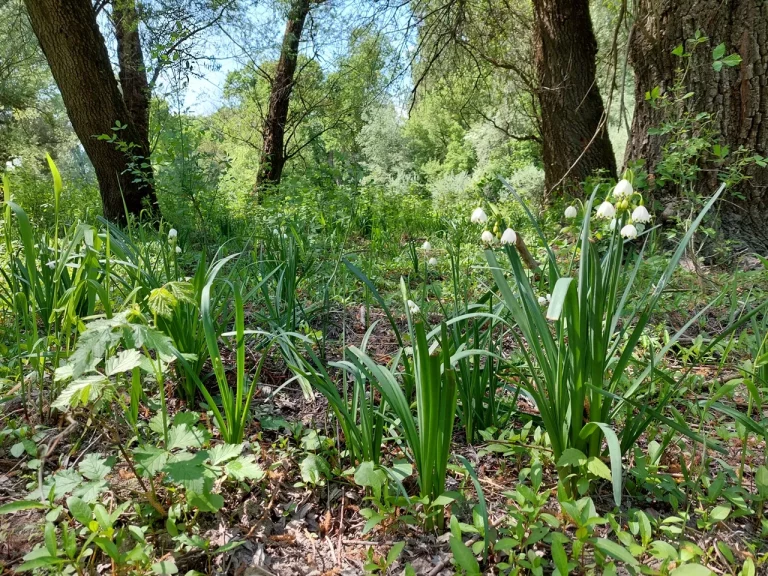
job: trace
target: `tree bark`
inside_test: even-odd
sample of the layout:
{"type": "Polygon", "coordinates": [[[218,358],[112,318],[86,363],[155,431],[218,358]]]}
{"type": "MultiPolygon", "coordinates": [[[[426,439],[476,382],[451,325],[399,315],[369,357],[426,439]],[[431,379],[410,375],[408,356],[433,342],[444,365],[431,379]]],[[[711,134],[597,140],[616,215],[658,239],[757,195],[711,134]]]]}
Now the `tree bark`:
{"type": "Polygon", "coordinates": [[[280,56],[272,83],[267,116],[264,123],[262,151],[256,185],[256,194],[260,191],[264,184],[279,184],[286,160],[284,147],[285,127],[287,121],[291,94],[293,90],[298,59],[298,51],[304,25],[310,9],[310,0],[293,0],[289,13],[284,33],[280,56]]]}
{"type": "MultiPolygon", "coordinates": [[[[733,151],[742,146],[768,157],[768,3],[754,0],[699,0],[695,2],[674,0],[638,0],[637,15],[632,31],[629,55],[635,74],[636,105],[626,159],[644,159],[651,175],[661,158],[664,139],[660,136],[648,134],[649,129],[660,126],[664,121],[663,112],[650,106],[644,94],[658,86],[663,93],[676,83],[676,70],[681,66],[681,60],[671,52],[700,30],[709,40],[709,44],[692,51],[690,70],[684,81],[687,90],[694,94],[688,101],[691,111],[712,113],[719,140],[733,151]],[[712,49],[723,42],[727,53],[737,52],[741,57],[742,63],[734,68],[724,67],[718,73],[712,66],[712,49]]],[[[726,236],[762,253],[768,252],[768,169],[753,165],[747,172],[751,179],[740,184],[720,205],[721,228],[726,236]]],[[[701,178],[700,193],[709,195],[714,192],[718,182],[714,171],[701,178]]],[[[658,190],[653,193],[660,199],[669,199],[676,191],[658,190]]]]}
{"type": "Polygon", "coordinates": [[[597,45],[592,26],[588,0],[534,0],[534,57],[539,86],[538,97],[541,109],[541,126],[546,187],[548,194],[559,185],[572,194],[582,195],[580,183],[602,168],[608,176],[616,177],[616,165],[614,153],[603,121],[605,110],[596,82],[596,63],[597,45]]]}
{"type": "Polygon", "coordinates": [[[124,101],[132,123],[138,133],[143,156],[148,159],[150,155],[149,142],[149,108],[151,93],[145,67],[139,30],[139,17],[135,0],[112,0],[112,19],[115,30],[119,65],[119,77],[124,101]]]}
{"type": "Polygon", "coordinates": [[[132,121],[111,66],[104,39],[98,27],[95,11],[90,0],[25,0],[30,21],[61,94],[70,120],[94,168],[100,188],[104,217],[115,222],[124,222],[126,212],[137,216],[148,202],[151,208],[156,202],[151,175],[142,164],[149,164],[148,156],[136,160],[133,156],[142,156],[142,151],[148,150],[148,144],[142,144],[141,135],[132,121]],[[127,143],[132,147],[130,152],[119,149],[116,143],[98,139],[100,135],[113,135],[113,126],[119,121],[126,128],[119,130],[116,140],[127,143]]]}

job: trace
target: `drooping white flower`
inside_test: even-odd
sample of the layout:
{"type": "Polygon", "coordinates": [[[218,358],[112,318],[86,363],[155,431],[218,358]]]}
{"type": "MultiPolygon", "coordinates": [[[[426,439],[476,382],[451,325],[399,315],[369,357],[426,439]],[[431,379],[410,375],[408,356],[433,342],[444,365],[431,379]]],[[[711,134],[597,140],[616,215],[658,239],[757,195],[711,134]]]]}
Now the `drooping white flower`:
{"type": "Polygon", "coordinates": [[[50,261],[46,263],[46,264],[49,269],[54,269],[56,266],[56,262],[54,261],[50,261]]]}
{"type": "Polygon", "coordinates": [[[178,234],[177,230],[175,228],[171,228],[168,233],[168,240],[171,241],[177,238],[178,234]]]}
{"type": "Polygon", "coordinates": [[[180,246],[176,246],[175,249],[176,254],[181,254],[182,252],[182,250],[180,246]]]}
{"type": "Polygon", "coordinates": [[[488,219],[487,215],[481,207],[477,207],[472,213],[471,218],[471,222],[478,224],[485,223],[488,219]]]}
{"type": "Polygon", "coordinates": [[[647,223],[651,221],[651,217],[648,211],[645,206],[641,205],[635,208],[632,214],[632,221],[640,223],[647,223]]]}
{"type": "Polygon", "coordinates": [[[15,167],[11,161],[7,161],[6,164],[6,170],[8,171],[12,171],[16,168],[15,167]]]}
{"type": "Polygon", "coordinates": [[[615,198],[620,199],[626,198],[630,197],[633,193],[633,186],[627,179],[623,179],[618,182],[614,189],[613,194],[615,198]]]}
{"type": "Polygon", "coordinates": [[[515,244],[517,237],[515,231],[510,228],[507,228],[502,235],[500,241],[502,245],[515,244]]]}
{"type": "Polygon", "coordinates": [[[437,258],[433,257],[431,257],[428,261],[428,265],[433,267],[437,266],[438,262],[437,258]]]}
{"type": "Polygon", "coordinates": [[[21,167],[22,165],[22,159],[19,157],[15,157],[11,162],[14,167],[21,167]]]}
{"type": "Polygon", "coordinates": [[[429,241],[425,241],[422,246],[421,248],[425,251],[428,251],[432,249],[432,247],[429,241]]]}
{"type": "Polygon", "coordinates": [[[420,311],[419,307],[417,305],[414,301],[408,299],[407,303],[409,310],[412,315],[418,314],[420,311]]]}
{"type": "Polygon", "coordinates": [[[494,236],[492,232],[486,230],[482,233],[481,238],[482,242],[486,244],[492,244],[494,240],[494,236]]]}
{"type": "Polygon", "coordinates": [[[565,210],[564,214],[565,218],[570,219],[576,218],[578,214],[578,212],[575,206],[568,206],[565,210]]]}
{"type": "Polygon", "coordinates": [[[539,305],[542,306],[546,305],[547,303],[547,299],[543,296],[539,296],[537,300],[539,305]]]}
{"type": "Polygon", "coordinates": [[[635,226],[631,224],[627,224],[621,229],[620,233],[622,237],[629,239],[633,239],[637,238],[638,232],[635,226]]]}
{"type": "Polygon", "coordinates": [[[596,217],[599,218],[611,219],[615,217],[616,212],[614,207],[609,201],[603,201],[598,208],[596,213],[596,217]]]}

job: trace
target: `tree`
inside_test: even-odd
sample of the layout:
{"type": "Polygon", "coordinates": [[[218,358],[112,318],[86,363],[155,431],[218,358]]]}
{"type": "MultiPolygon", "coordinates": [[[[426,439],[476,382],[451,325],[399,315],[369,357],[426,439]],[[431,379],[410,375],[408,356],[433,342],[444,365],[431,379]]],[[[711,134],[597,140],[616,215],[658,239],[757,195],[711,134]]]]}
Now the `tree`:
{"type": "Polygon", "coordinates": [[[297,66],[299,46],[305,22],[311,7],[310,0],[292,0],[283,37],[281,53],[271,84],[271,90],[267,115],[265,119],[263,131],[263,144],[256,186],[256,193],[265,183],[276,184],[280,182],[286,159],[284,147],[285,129],[297,66]]]}
{"type": "MultiPolygon", "coordinates": [[[[686,93],[693,93],[681,105],[687,112],[707,114],[721,154],[708,150],[712,162],[702,168],[698,191],[705,195],[711,194],[717,184],[717,172],[722,169],[722,152],[726,145],[732,154],[742,147],[768,157],[768,91],[765,86],[768,76],[768,3],[751,0],[702,0],[693,4],[671,0],[638,0],[636,17],[631,33],[629,56],[635,75],[636,106],[626,160],[644,159],[652,175],[662,158],[669,138],[652,133],[667,121],[668,111],[645,97],[668,94],[679,80],[681,67],[686,67],[684,82],[686,93]],[[694,38],[697,31],[709,40],[710,49],[694,49],[686,39],[694,38]],[[734,50],[736,54],[725,62],[734,66],[722,65],[723,57],[734,50]],[[680,56],[690,52],[690,61],[684,65],[680,56]],[[721,64],[713,63],[713,58],[718,56],[721,64]]],[[[768,251],[768,168],[754,164],[745,171],[750,179],[738,185],[727,201],[720,204],[721,228],[727,235],[763,253],[768,251]]],[[[665,201],[679,194],[681,190],[663,189],[655,192],[656,197],[665,201]]],[[[689,133],[683,138],[692,138],[696,134],[689,133]]]]}
{"type": "Polygon", "coordinates": [[[597,45],[590,16],[588,0],[534,0],[534,59],[537,74],[546,187],[549,192],[560,184],[579,194],[579,183],[601,168],[610,176],[616,176],[615,156],[605,126],[605,111],[596,81],[596,63],[597,45]]]}
{"type": "Polygon", "coordinates": [[[138,215],[147,203],[154,207],[156,200],[148,154],[149,146],[132,119],[113,72],[104,39],[98,27],[96,11],[89,0],[25,0],[30,21],[63,99],[70,120],[94,168],[100,188],[104,217],[116,222],[124,221],[126,209],[129,214],[138,215]],[[120,129],[113,139],[98,138],[102,135],[113,135],[113,128],[119,123],[120,129]]]}

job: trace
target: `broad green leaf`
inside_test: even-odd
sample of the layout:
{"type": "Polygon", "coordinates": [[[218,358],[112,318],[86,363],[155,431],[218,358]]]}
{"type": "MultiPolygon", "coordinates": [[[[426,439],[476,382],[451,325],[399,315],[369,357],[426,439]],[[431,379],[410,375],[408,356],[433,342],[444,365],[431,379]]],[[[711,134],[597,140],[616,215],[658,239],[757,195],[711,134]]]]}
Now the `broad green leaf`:
{"type": "Polygon", "coordinates": [[[208,439],[208,433],[197,427],[191,427],[186,424],[172,426],[169,431],[168,442],[168,450],[194,448],[202,448],[205,443],[208,439]]]}
{"type": "Polygon", "coordinates": [[[386,483],[386,474],[375,466],[373,462],[368,461],[360,464],[355,472],[354,477],[355,483],[363,487],[371,487],[375,494],[380,494],[382,486],[386,483]]]}
{"type": "Polygon", "coordinates": [[[228,460],[235,458],[241,454],[244,448],[243,444],[223,444],[219,444],[208,450],[211,465],[218,465],[228,460]]]}
{"type": "Polygon", "coordinates": [[[107,376],[112,376],[119,373],[123,373],[131,370],[136,367],[140,367],[143,356],[138,350],[132,349],[127,349],[119,352],[105,361],[105,372],[107,376]]]}
{"type": "Polygon", "coordinates": [[[67,408],[75,408],[82,405],[83,406],[97,399],[102,390],[110,383],[101,373],[80,378],[68,384],[51,406],[64,412],[67,408]]]}
{"type": "Polygon", "coordinates": [[[209,456],[206,452],[202,451],[193,454],[188,452],[182,452],[171,455],[162,471],[167,473],[170,480],[182,486],[188,491],[200,494],[209,491],[213,481],[210,473],[203,465],[209,456]]]}
{"type": "Polygon", "coordinates": [[[585,454],[576,448],[567,448],[562,454],[557,463],[557,467],[564,467],[573,466],[580,467],[587,463],[587,458],[585,454]]]}
{"type": "Polygon", "coordinates": [[[696,563],[691,564],[686,564],[675,569],[670,572],[670,576],[711,576],[715,573],[708,568],[696,563]]]}
{"type": "Polygon", "coordinates": [[[720,60],[724,55],[726,50],[726,46],[725,43],[721,43],[714,48],[712,54],[712,59],[715,60],[720,60]]]}
{"type": "Polygon", "coordinates": [[[139,465],[139,468],[146,472],[147,475],[154,476],[158,474],[166,464],[170,455],[168,451],[156,447],[152,445],[145,445],[138,448],[134,451],[134,457],[139,465]]]}
{"type": "Polygon", "coordinates": [[[464,573],[468,576],[478,576],[481,574],[479,564],[471,551],[462,541],[462,540],[451,535],[449,541],[454,560],[463,573],[464,573]]]}
{"type": "Polygon", "coordinates": [[[402,552],[405,545],[405,541],[400,541],[402,542],[397,542],[392,546],[387,555],[387,565],[391,565],[395,562],[402,552]]]}
{"type": "Polygon", "coordinates": [[[151,567],[153,573],[159,575],[174,574],[178,573],[178,569],[174,561],[163,561],[153,564],[151,567]]]}
{"type": "Polygon", "coordinates": [[[324,478],[330,474],[330,468],[325,459],[321,456],[313,454],[310,454],[303,459],[300,465],[300,469],[302,480],[308,484],[317,484],[324,478]]]}
{"type": "Polygon", "coordinates": [[[67,499],[66,503],[70,513],[74,519],[84,526],[88,525],[92,518],[93,514],[90,506],[84,502],[81,498],[73,496],[67,499]]]}
{"type": "Polygon", "coordinates": [[[206,494],[199,494],[192,492],[187,492],[187,500],[189,505],[197,508],[201,511],[215,513],[223,507],[224,503],[224,498],[219,494],[210,493],[206,494]]]}
{"type": "Polygon", "coordinates": [[[718,505],[710,512],[709,516],[710,520],[721,522],[727,519],[731,511],[731,507],[727,505],[718,505]]]}
{"type": "Polygon", "coordinates": [[[253,455],[241,456],[227,463],[224,468],[227,475],[241,481],[249,479],[255,480],[259,480],[263,478],[265,474],[261,467],[257,464],[253,455]]]}
{"type": "Polygon", "coordinates": [[[111,470],[112,467],[108,459],[101,458],[99,454],[91,453],[85,456],[79,465],[78,468],[81,474],[86,478],[90,480],[104,480],[111,470]]]}
{"type": "Polygon", "coordinates": [[[591,473],[600,478],[611,481],[611,472],[607,465],[598,457],[589,457],[587,464],[587,468],[591,473]]]}

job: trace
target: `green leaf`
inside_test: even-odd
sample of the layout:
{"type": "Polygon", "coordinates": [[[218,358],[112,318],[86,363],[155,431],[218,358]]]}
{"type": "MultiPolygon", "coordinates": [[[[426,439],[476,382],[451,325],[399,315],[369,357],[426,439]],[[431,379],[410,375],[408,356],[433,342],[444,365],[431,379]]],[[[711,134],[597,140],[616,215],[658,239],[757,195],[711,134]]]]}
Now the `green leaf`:
{"type": "Polygon", "coordinates": [[[755,479],[758,491],[760,498],[764,499],[768,499],[768,468],[765,464],[757,468],[755,479]]]}
{"type": "Polygon", "coordinates": [[[261,467],[257,464],[253,455],[241,456],[227,463],[224,468],[226,474],[239,481],[250,479],[255,480],[259,480],[263,478],[265,474],[261,467]]]}
{"type": "Polygon", "coordinates": [[[377,468],[373,462],[368,461],[360,464],[355,472],[354,477],[355,483],[362,487],[368,487],[372,489],[375,494],[380,494],[382,486],[386,483],[386,474],[382,470],[377,468]]]}
{"type": "Polygon", "coordinates": [[[691,564],[686,564],[675,569],[670,572],[670,576],[711,576],[715,573],[706,567],[696,563],[691,564]]]}
{"type": "Polygon", "coordinates": [[[210,474],[203,465],[208,456],[205,450],[194,454],[187,452],[182,452],[170,456],[167,463],[163,469],[168,475],[170,480],[181,485],[188,491],[200,494],[209,492],[212,485],[213,480],[210,474]]]}
{"type": "Polygon", "coordinates": [[[449,541],[454,560],[459,568],[468,576],[480,576],[480,569],[479,564],[471,551],[462,541],[462,540],[451,535],[449,541]]]}
{"type": "Polygon", "coordinates": [[[597,538],[595,541],[595,547],[607,555],[633,566],[639,566],[639,562],[634,557],[631,553],[622,546],[610,540],[603,538],[597,538]]]}
{"type": "Polygon", "coordinates": [[[86,405],[91,402],[97,399],[102,390],[109,384],[109,380],[101,374],[96,374],[83,377],[73,381],[64,389],[56,400],[51,405],[51,407],[64,411],[68,408],[75,408],[82,405],[86,405]]]}
{"type": "Polygon", "coordinates": [[[152,572],[159,575],[174,574],[178,573],[178,569],[174,561],[163,561],[155,563],[151,566],[152,572]]]}
{"type": "Polygon", "coordinates": [[[160,472],[166,464],[170,455],[168,451],[156,447],[152,445],[144,445],[134,451],[134,457],[139,465],[140,469],[142,469],[150,476],[154,476],[160,472]]]}
{"type": "Polygon", "coordinates": [[[557,463],[557,467],[563,467],[574,466],[579,467],[587,463],[587,458],[585,454],[576,448],[566,448],[563,452],[557,463]]]}
{"type": "Polygon", "coordinates": [[[38,501],[28,500],[16,500],[18,501],[9,502],[0,506],[0,514],[9,514],[21,511],[35,509],[44,509],[49,508],[47,504],[38,501]]]}
{"type": "Polygon", "coordinates": [[[724,65],[730,67],[734,67],[738,65],[743,61],[740,55],[736,53],[734,53],[727,56],[721,60],[724,65]]]}
{"type": "Polygon", "coordinates": [[[78,468],[81,474],[86,478],[90,480],[104,480],[111,470],[111,466],[108,460],[100,457],[100,455],[94,453],[90,453],[84,457],[78,468]]]}
{"type": "Polygon", "coordinates": [[[672,50],[672,54],[679,57],[682,57],[684,53],[684,48],[682,44],[681,43],[672,50]]]}
{"type": "Polygon", "coordinates": [[[205,443],[208,439],[208,433],[197,427],[191,427],[186,424],[172,426],[169,431],[168,442],[168,450],[194,448],[202,448],[205,443]]]}
{"type": "Polygon", "coordinates": [[[310,454],[301,462],[300,467],[301,476],[303,481],[308,484],[317,484],[324,478],[330,474],[330,468],[325,459],[321,456],[313,454],[310,454]]]}
{"type": "Polygon", "coordinates": [[[223,507],[224,503],[224,498],[219,494],[212,493],[204,494],[199,494],[192,492],[187,492],[187,500],[189,505],[197,508],[201,511],[215,513],[223,507]]]}
{"type": "Polygon", "coordinates": [[[569,574],[568,565],[568,559],[564,544],[567,539],[567,537],[559,533],[553,534],[551,550],[554,563],[561,576],[566,576],[569,574]]]}
{"type": "Polygon", "coordinates": [[[656,558],[662,560],[668,560],[675,561],[678,557],[677,551],[673,546],[666,542],[659,540],[652,542],[649,552],[656,558]]]}
{"type": "Polygon", "coordinates": [[[394,544],[388,553],[386,561],[388,566],[391,566],[395,562],[402,552],[405,545],[405,541],[401,541],[394,544]]]}
{"type": "Polygon", "coordinates": [[[107,376],[111,376],[129,371],[136,367],[140,367],[143,358],[142,354],[138,351],[134,349],[121,350],[117,355],[108,358],[105,362],[105,372],[107,376]]]}
{"type": "Polygon", "coordinates": [[[611,472],[607,465],[598,457],[589,457],[587,464],[587,469],[594,475],[600,478],[611,481],[611,472]]]}
{"type": "Polygon", "coordinates": [[[726,44],[722,43],[718,45],[713,49],[712,56],[713,60],[719,60],[724,56],[726,49],[726,44]]]}
{"type": "Polygon", "coordinates": [[[78,521],[81,525],[87,526],[93,517],[91,507],[80,498],[75,496],[72,496],[67,499],[66,503],[70,513],[74,519],[78,521]]]}
{"type": "Polygon", "coordinates": [[[210,449],[209,452],[210,463],[213,465],[218,465],[226,461],[239,456],[242,452],[244,447],[243,444],[228,444],[219,444],[210,449]]]}
{"type": "Polygon", "coordinates": [[[709,515],[709,519],[717,522],[721,522],[727,519],[731,511],[731,507],[728,505],[718,505],[711,511],[709,515]]]}

